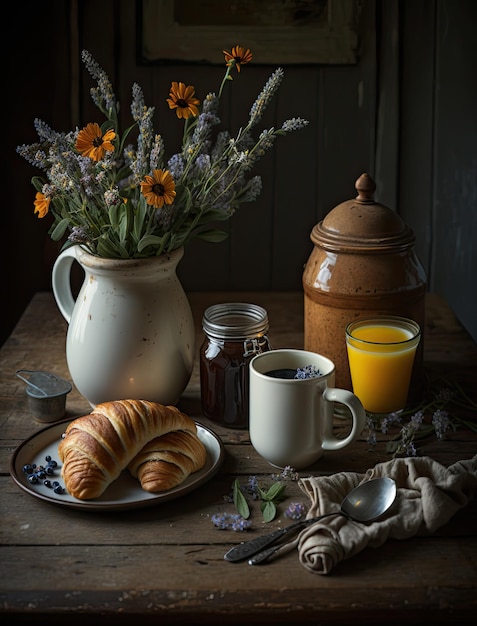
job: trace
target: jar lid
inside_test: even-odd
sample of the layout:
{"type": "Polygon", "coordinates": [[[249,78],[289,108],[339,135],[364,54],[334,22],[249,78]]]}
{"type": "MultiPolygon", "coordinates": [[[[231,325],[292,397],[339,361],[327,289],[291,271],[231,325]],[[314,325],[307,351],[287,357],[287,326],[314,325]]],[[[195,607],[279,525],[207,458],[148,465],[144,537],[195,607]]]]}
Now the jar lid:
{"type": "Polygon", "coordinates": [[[241,339],[265,334],[269,328],[269,324],[267,311],[258,305],[247,303],[234,302],[213,305],[206,309],[202,322],[204,331],[211,337],[217,339],[241,339]]]}
{"type": "Polygon", "coordinates": [[[364,173],[357,180],[355,185],[358,195],[353,199],[344,202],[338,205],[325,216],[312,230],[311,238],[314,243],[331,251],[342,251],[348,249],[356,253],[361,249],[367,252],[375,252],[395,251],[408,248],[414,244],[415,240],[413,231],[408,227],[397,213],[384,205],[374,201],[375,182],[368,174],[364,173]]]}

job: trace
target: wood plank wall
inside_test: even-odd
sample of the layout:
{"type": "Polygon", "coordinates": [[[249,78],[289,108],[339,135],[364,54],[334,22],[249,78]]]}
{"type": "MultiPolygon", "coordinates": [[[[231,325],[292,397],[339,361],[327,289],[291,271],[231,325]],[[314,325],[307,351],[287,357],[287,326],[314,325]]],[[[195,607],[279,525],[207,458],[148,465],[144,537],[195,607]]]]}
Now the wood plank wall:
{"type": "MultiPolygon", "coordinates": [[[[475,66],[477,61],[477,3],[471,0],[356,0],[359,15],[359,60],[355,65],[286,65],[284,84],[263,120],[264,127],[277,126],[289,117],[301,116],[311,120],[308,128],[281,139],[260,164],[264,192],[256,203],[242,206],[226,225],[231,236],[223,244],[190,243],[178,270],[186,290],[300,290],[303,266],[311,251],[310,231],[336,204],[355,196],[354,182],[361,173],[369,172],[378,184],[376,199],[399,212],[417,235],[416,248],[428,276],[430,290],[443,294],[477,341],[477,254],[474,242],[477,229],[477,131],[475,66]]],[[[57,130],[66,130],[99,118],[89,96],[90,82],[79,61],[81,49],[88,49],[109,74],[121,102],[124,124],[128,123],[132,82],[141,83],[147,102],[156,105],[156,124],[170,153],[178,150],[182,127],[172,118],[165,102],[172,79],[195,85],[200,98],[218,89],[223,73],[221,49],[217,51],[218,65],[187,64],[146,65],[138,57],[140,1],[123,0],[27,0],[13,5],[14,21],[3,21],[4,39],[13,22],[19,34],[4,70],[8,87],[5,166],[6,182],[3,264],[7,269],[0,341],[4,342],[35,290],[50,289],[51,266],[59,250],[46,233],[48,224],[33,216],[31,176],[38,173],[14,153],[16,145],[36,141],[32,120],[38,116],[57,130]]],[[[222,101],[222,122],[233,130],[246,120],[250,106],[276,65],[261,65],[256,58],[229,86],[222,101]]],[[[223,41],[223,49],[241,42],[223,41]]]]}

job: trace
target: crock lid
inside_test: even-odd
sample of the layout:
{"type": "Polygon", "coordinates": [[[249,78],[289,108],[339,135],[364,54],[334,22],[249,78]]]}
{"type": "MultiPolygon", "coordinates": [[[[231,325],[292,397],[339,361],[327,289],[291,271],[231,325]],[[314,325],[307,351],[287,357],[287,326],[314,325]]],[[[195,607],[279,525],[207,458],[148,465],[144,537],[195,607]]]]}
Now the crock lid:
{"type": "Polygon", "coordinates": [[[348,248],[355,251],[362,249],[379,252],[394,251],[407,248],[414,244],[415,240],[414,234],[396,212],[382,204],[374,202],[375,182],[368,174],[364,173],[357,180],[355,185],[358,195],[353,199],[343,202],[330,211],[312,230],[311,236],[312,242],[329,250],[339,251],[348,248]]]}

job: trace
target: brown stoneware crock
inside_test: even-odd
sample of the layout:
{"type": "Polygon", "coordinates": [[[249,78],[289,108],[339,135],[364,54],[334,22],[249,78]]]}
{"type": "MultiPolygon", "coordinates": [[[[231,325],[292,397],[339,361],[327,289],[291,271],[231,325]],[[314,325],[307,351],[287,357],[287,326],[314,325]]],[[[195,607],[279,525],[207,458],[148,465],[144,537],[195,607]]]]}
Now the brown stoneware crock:
{"type": "Polygon", "coordinates": [[[421,326],[421,340],[416,356],[411,384],[410,399],[417,399],[423,391],[423,349],[424,343],[426,275],[414,249],[415,235],[394,210],[374,201],[375,183],[365,172],[356,181],[357,198],[336,205],[312,230],[311,237],[314,247],[303,272],[304,306],[304,348],[325,355],[336,364],[336,386],[352,390],[345,339],[345,330],[348,323],[359,318],[391,314],[411,318],[421,326]]]}

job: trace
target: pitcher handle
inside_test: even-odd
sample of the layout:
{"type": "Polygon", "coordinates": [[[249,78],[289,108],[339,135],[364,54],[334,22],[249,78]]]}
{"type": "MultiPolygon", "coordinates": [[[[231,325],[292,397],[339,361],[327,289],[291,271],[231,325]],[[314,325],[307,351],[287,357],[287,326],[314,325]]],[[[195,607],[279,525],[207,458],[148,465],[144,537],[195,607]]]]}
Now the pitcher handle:
{"type": "Polygon", "coordinates": [[[73,246],[64,250],[57,258],[54,264],[52,272],[52,284],[53,292],[58,308],[69,325],[75,304],[75,300],[72,293],[70,277],[71,273],[71,268],[74,260],[77,260],[77,246],[73,246]]]}
{"type": "Polygon", "coordinates": [[[325,425],[323,436],[322,447],[325,450],[338,450],[352,443],[361,433],[364,428],[366,418],[365,411],[361,402],[355,394],[347,390],[335,388],[326,388],[323,394],[324,400],[330,402],[337,402],[344,405],[350,410],[352,418],[352,425],[351,430],[347,437],[343,439],[336,438],[333,434],[333,418],[332,411],[328,415],[330,416],[328,421],[325,425]]]}

